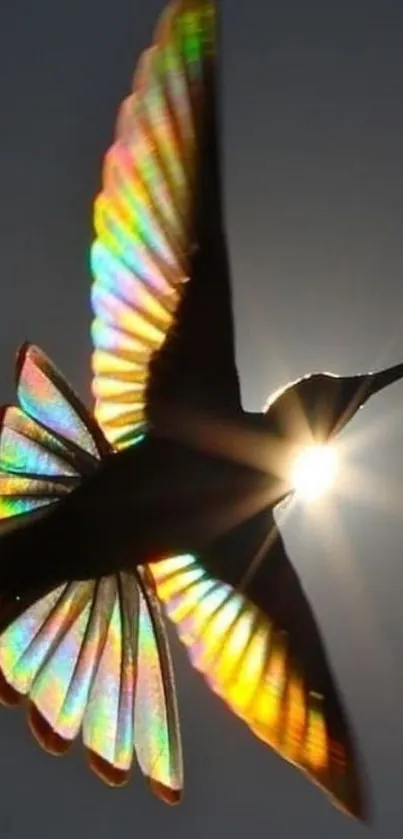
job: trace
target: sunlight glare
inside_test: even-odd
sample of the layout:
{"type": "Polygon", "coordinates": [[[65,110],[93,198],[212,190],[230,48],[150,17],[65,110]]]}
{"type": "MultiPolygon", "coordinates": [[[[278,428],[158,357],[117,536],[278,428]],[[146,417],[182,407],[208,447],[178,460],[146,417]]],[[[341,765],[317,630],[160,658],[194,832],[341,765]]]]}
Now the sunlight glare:
{"type": "Polygon", "coordinates": [[[317,500],[329,491],[336,477],[338,469],[338,458],[333,446],[328,445],[313,445],[306,448],[297,456],[292,469],[292,483],[297,496],[301,500],[307,502],[312,502],[317,500]]]}

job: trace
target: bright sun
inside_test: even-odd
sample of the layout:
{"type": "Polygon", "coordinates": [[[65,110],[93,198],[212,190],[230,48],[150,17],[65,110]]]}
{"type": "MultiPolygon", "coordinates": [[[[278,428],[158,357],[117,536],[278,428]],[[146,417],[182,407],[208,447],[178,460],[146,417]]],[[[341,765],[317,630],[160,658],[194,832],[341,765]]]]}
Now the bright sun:
{"type": "Polygon", "coordinates": [[[303,501],[312,502],[317,500],[329,491],[336,477],[338,469],[338,458],[334,448],[330,445],[312,445],[305,449],[297,456],[292,469],[292,481],[294,489],[298,497],[303,501]]]}

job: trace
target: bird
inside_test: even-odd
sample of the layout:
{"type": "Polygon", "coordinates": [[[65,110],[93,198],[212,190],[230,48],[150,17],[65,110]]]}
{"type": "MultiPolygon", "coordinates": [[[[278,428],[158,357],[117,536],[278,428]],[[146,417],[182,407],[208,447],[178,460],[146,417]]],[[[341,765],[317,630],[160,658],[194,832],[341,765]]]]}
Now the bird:
{"type": "Polygon", "coordinates": [[[403,377],[403,363],[378,372],[346,377],[325,373],[311,374],[291,383],[271,397],[260,413],[244,410],[235,357],[230,265],[223,208],[219,108],[220,19],[216,0],[170,0],[158,21],[150,46],[140,55],[130,93],[119,109],[113,141],[104,158],[101,188],[94,202],[94,240],[91,250],[93,410],[86,407],[51,360],[36,344],[24,342],[16,357],[16,404],[3,407],[0,436],[0,700],[7,705],[26,704],[30,729],[47,752],[63,755],[81,732],[90,767],[110,786],[125,785],[136,760],[155,794],[171,805],[180,802],[184,784],[179,714],[165,616],[173,622],[194,666],[226,705],[261,740],[307,776],[345,813],[362,820],[370,819],[369,784],[344,703],[313,610],[287,552],[274,510],[294,494],[289,465],[296,450],[311,443],[324,444],[338,435],[369,398],[403,377]]]}

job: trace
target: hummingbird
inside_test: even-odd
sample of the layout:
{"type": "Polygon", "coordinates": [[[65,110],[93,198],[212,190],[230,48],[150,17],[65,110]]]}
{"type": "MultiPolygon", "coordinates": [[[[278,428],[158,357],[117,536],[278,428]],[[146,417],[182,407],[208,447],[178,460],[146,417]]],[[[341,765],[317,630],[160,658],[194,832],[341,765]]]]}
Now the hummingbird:
{"type": "Polygon", "coordinates": [[[41,745],[52,754],[64,754],[81,733],[90,766],[109,786],[127,783],[136,760],[155,794],[170,804],[180,801],[183,788],[182,750],[174,674],[165,625],[165,614],[173,621],[193,663],[209,685],[254,734],[318,785],[336,806],[358,819],[369,819],[369,797],[365,775],[349,719],[313,610],[287,552],[275,515],[276,507],[294,493],[289,467],[296,450],[311,443],[325,444],[339,433],[371,396],[403,377],[403,364],[373,373],[343,377],[325,373],[307,375],[275,394],[259,414],[243,409],[235,354],[230,268],[223,209],[219,113],[219,14],[215,0],[170,0],[157,24],[151,44],[139,58],[130,93],[120,107],[113,141],[105,156],[100,190],[94,201],[94,240],[91,250],[93,411],[86,407],[47,355],[36,344],[24,343],[16,356],[16,403],[2,409],[0,444],[0,698],[5,705],[27,704],[29,726],[41,745]]]}

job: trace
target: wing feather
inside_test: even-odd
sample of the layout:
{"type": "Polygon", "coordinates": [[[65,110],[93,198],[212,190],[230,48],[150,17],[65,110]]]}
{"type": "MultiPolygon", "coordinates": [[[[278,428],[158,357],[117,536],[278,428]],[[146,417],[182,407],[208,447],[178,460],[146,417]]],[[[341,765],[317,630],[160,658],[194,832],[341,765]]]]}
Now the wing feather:
{"type": "Polygon", "coordinates": [[[198,165],[200,126],[202,122],[206,69],[214,55],[215,6],[212,0],[178,0],[169,5],[158,24],[152,45],[141,57],[134,77],[132,93],[122,104],[117,121],[115,139],[105,158],[102,191],[95,202],[94,219],[97,237],[92,249],[91,265],[94,278],[92,300],[95,322],[92,332],[94,345],[93,364],[93,388],[96,401],[96,416],[108,439],[118,448],[131,444],[143,430],[147,419],[147,400],[151,361],[162,348],[175,323],[179,307],[189,275],[196,202],[194,194],[195,176],[198,165]]]}
{"type": "MultiPolygon", "coordinates": [[[[256,605],[246,594],[215,576],[202,563],[189,555],[153,564],[151,568],[157,592],[187,649],[192,663],[204,676],[211,689],[221,697],[232,711],[246,723],[255,735],[300,769],[325,790],[339,807],[357,816],[364,817],[363,797],[357,759],[350,732],[330,676],[318,631],[312,627],[309,647],[300,647],[296,655],[295,634],[285,631],[280,619],[256,605]],[[324,675],[329,684],[323,695],[314,688],[324,675]],[[318,662],[316,671],[311,668],[314,660],[318,662]]],[[[298,632],[298,615],[304,614],[305,605],[295,600],[292,605],[298,632]]],[[[287,599],[287,580],[283,577],[281,594],[287,599]]]]}

